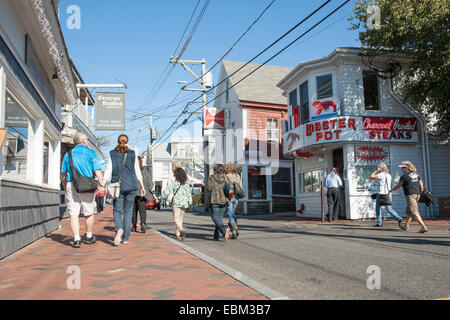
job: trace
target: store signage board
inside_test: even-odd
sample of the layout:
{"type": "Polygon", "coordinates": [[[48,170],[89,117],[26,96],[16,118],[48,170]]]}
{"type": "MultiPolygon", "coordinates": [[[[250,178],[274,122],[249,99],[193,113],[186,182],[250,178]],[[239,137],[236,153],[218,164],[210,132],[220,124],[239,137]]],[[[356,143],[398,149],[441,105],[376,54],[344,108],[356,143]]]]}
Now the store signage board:
{"type": "Polygon", "coordinates": [[[328,99],[317,100],[312,103],[310,109],[311,120],[315,120],[333,117],[338,116],[339,104],[338,99],[334,98],[326,98],[328,99]]]}
{"type": "Polygon", "coordinates": [[[418,121],[414,118],[367,117],[358,117],[343,116],[314,121],[300,126],[284,134],[283,139],[287,142],[283,144],[283,150],[284,154],[308,147],[328,143],[348,142],[397,143],[418,143],[418,121]]]}
{"type": "Polygon", "coordinates": [[[205,113],[205,125],[204,123],[205,129],[219,129],[224,130],[226,127],[226,114],[225,109],[213,108],[206,108],[205,113]]]}
{"type": "Polygon", "coordinates": [[[121,92],[96,92],[96,103],[95,122],[95,126],[96,130],[104,130],[121,131],[126,130],[125,109],[126,106],[125,93],[121,92]]]}
{"type": "Polygon", "coordinates": [[[356,145],[355,148],[355,165],[377,165],[382,163],[389,164],[390,162],[390,150],[389,146],[371,145],[356,145]]]}

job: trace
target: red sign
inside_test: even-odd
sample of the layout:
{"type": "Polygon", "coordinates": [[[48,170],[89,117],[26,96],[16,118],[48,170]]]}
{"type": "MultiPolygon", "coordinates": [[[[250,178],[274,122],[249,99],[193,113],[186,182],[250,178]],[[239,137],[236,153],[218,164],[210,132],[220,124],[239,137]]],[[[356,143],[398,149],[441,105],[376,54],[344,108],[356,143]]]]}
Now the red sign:
{"type": "Polygon", "coordinates": [[[398,118],[376,117],[363,117],[363,130],[370,131],[370,139],[377,140],[377,139],[400,140],[411,140],[412,136],[412,132],[418,132],[418,126],[417,119],[413,118],[398,118]]]}
{"type": "Polygon", "coordinates": [[[208,109],[206,111],[206,115],[205,120],[207,129],[213,123],[217,124],[219,126],[224,128],[225,126],[225,110],[220,111],[215,114],[212,114],[208,109]]]}
{"type": "Polygon", "coordinates": [[[316,117],[317,116],[321,115],[324,111],[328,111],[331,107],[333,109],[333,113],[336,113],[337,111],[337,106],[335,102],[333,101],[325,101],[323,102],[319,101],[315,101],[312,105],[314,109],[315,113],[316,117]]]}
{"type": "Polygon", "coordinates": [[[329,141],[335,139],[337,140],[340,139],[340,134],[342,131],[342,129],[350,128],[355,131],[357,130],[356,125],[356,120],[353,118],[339,118],[341,119],[336,119],[320,121],[314,123],[306,124],[306,136],[311,136],[315,132],[315,141],[318,142],[323,139],[329,141]]]}
{"type": "Polygon", "coordinates": [[[355,153],[356,163],[363,163],[367,164],[372,163],[377,163],[389,162],[389,149],[385,147],[377,146],[356,146],[355,149],[355,153]]]}

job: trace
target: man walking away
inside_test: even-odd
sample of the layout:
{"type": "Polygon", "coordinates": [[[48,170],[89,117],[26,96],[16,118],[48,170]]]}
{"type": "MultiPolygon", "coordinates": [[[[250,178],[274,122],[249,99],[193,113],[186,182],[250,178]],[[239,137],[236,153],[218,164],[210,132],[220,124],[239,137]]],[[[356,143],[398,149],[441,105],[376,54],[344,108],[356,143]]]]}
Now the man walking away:
{"type": "Polygon", "coordinates": [[[418,204],[420,197],[420,195],[423,191],[423,183],[414,165],[409,161],[403,161],[399,167],[403,169],[402,170],[404,174],[400,177],[398,184],[391,190],[388,192],[390,193],[402,187],[403,187],[404,192],[406,199],[407,206],[406,211],[406,221],[405,230],[408,231],[411,222],[413,217],[415,218],[422,227],[418,233],[424,233],[429,231],[421,218],[418,208],[418,204]]]}
{"type": "Polygon", "coordinates": [[[342,185],[342,181],[337,173],[337,169],[338,168],[334,167],[331,169],[331,173],[326,176],[323,182],[325,187],[327,188],[327,193],[328,213],[327,217],[330,222],[334,220],[338,220],[339,206],[339,201],[340,193],[339,189],[342,185]]]}
{"type": "MultiPolygon", "coordinates": [[[[69,155],[67,152],[63,159],[61,174],[61,178],[65,193],[67,204],[67,209],[71,219],[71,227],[74,234],[74,240],[73,247],[78,249],[81,245],[79,217],[80,209],[83,209],[83,214],[86,218],[86,227],[87,231],[85,243],[91,244],[96,242],[96,238],[93,234],[95,203],[95,197],[94,193],[78,193],[75,189],[72,183],[72,178],[70,164],[69,155]]],[[[96,152],[88,148],[89,142],[87,136],[80,132],[77,132],[74,138],[75,148],[71,151],[74,168],[72,170],[77,170],[80,175],[92,178],[94,171],[99,183],[98,190],[99,194],[104,192],[104,182],[102,173],[100,160],[96,152]]]]}

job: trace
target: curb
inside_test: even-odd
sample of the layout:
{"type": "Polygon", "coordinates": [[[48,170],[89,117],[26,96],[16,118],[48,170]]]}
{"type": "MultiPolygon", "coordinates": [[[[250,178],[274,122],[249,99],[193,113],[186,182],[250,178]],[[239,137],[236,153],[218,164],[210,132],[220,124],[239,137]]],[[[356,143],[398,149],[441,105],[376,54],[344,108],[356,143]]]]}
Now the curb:
{"type": "Polygon", "coordinates": [[[221,263],[215,259],[204,254],[178,241],[167,236],[156,230],[149,229],[154,233],[184,250],[189,253],[206,262],[212,266],[227,274],[238,281],[258,292],[266,297],[271,300],[291,300],[290,298],[270,288],[265,285],[260,283],[236,270],[233,269],[221,263]]]}

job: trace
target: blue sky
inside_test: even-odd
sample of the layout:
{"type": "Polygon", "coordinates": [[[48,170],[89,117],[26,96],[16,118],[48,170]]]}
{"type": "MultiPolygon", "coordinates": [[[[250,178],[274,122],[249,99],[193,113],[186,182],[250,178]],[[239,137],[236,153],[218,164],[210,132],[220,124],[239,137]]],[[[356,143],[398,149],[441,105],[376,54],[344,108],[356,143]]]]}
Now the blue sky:
{"type": "MultiPolygon", "coordinates": [[[[182,85],[176,83],[181,80],[190,81],[194,79],[179,65],[174,68],[162,89],[150,104],[143,104],[166,67],[199,0],[156,1],[152,0],[60,0],[60,21],[69,53],[86,83],[116,83],[117,79],[127,84],[127,119],[131,119],[133,112],[144,113],[154,112],[154,126],[163,134],[187,104],[181,103],[169,109],[165,108],[179,92],[182,85]],[[77,5],[81,10],[81,29],[67,29],[66,22],[70,15],[66,11],[70,5],[77,5]]],[[[184,54],[183,59],[198,60],[206,58],[208,68],[221,58],[272,0],[212,0],[184,54]]],[[[226,60],[247,62],[323,3],[325,0],[276,0],[262,18],[228,55],[226,60]]],[[[326,56],[338,47],[360,46],[357,32],[350,30],[351,24],[346,18],[352,13],[352,0],[334,15],[268,64],[281,66],[292,67],[303,61],[326,56]]],[[[338,6],[344,0],[334,0],[311,19],[254,62],[262,63],[338,6]]],[[[146,150],[148,131],[138,131],[147,125],[142,119],[127,122],[127,133],[130,138],[130,145],[137,144],[140,152],[146,150]]],[[[96,136],[108,136],[112,144],[102,149],[105,154],[114,147],[117,137],[123,132],[97,131],[96,136]]],[[[177,100],[188,99],[192,92],[182,92],[177,100]]],[[[196,19],[206,0],[201,0],[193,21],[196,19]]],[[[216,84],[219,71],[219,65],[212,72],[216,84]]],[[[184,128],[193,134],[194,122],[184,128]]],[[[195,72],[200,73],[200,69],[193,67],[195,72]]],[[[185,133],[174,133],[179,136],[185,133]]],[[[186,35],[181,45],[186,41],[186,35]]]]}

